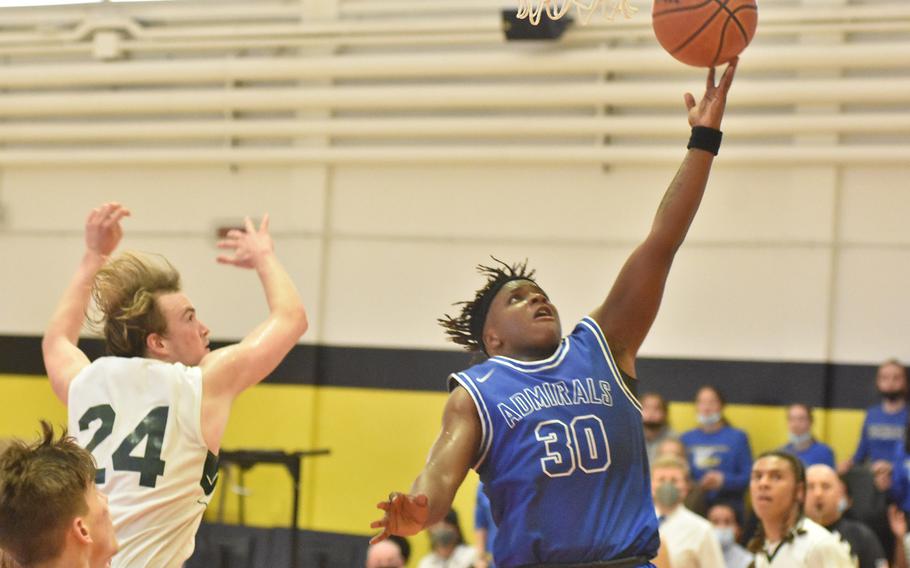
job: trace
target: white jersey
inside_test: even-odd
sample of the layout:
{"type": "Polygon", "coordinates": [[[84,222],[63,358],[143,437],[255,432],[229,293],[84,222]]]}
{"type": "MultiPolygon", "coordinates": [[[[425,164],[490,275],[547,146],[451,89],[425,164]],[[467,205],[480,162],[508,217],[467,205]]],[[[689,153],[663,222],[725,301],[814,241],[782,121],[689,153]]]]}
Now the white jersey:
{"type": "Polygon", "coordinates": [[[97,360],[81,371],[70,384],[68,399],[68,428],[79,444],[91,452],[97,464],[96,484],[109,497],[109,506],[120,549],[112,563],[112,568],[179,568],[193,552],[196,533],[217,479],[217,458],[209,453],[201,432],[202,374],[199,368],[141,358],[104,357],[97,360]]]}
{"type": "Polygon", "coordinates": [[[781,543],[766,543],[763,550],[758,551],[755,556],[755,568],[854,568],[855,564],[849,553],[849,548],[825,528],[807,518],[803,517],[787,538],[781,543]]]}

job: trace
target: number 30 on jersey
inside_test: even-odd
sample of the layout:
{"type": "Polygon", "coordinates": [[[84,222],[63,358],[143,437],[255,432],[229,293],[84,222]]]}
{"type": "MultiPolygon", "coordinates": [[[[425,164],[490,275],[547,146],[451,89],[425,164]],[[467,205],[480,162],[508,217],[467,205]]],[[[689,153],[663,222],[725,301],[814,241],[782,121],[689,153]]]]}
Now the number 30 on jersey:
{"type": "Polygon", "coordinates": [[[552,478],[569,476],[579,469],[586,474],[602,472],[609,468],[611,462],[610,449],[604,425],[601,419],[593,414],[576,417],[568,424],[560,420],[547,420],[539,423],[535,430],[536,439],[544,444],[546,456],[540,459],[541,466],[544,473],[552,478]]]}

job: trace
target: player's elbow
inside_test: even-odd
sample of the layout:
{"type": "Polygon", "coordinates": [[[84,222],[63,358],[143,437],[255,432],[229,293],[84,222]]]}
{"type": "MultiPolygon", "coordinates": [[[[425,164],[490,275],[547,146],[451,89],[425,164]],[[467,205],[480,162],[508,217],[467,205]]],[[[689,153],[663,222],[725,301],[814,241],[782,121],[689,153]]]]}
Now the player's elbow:
{"type": "Polygon", "coordinates": [[[305,309],[302,304],[299,304],[290,310],[286,316],[291,328],[297,339],[298,338],[305,334],[309,326],[308,317],[305,309]]]}

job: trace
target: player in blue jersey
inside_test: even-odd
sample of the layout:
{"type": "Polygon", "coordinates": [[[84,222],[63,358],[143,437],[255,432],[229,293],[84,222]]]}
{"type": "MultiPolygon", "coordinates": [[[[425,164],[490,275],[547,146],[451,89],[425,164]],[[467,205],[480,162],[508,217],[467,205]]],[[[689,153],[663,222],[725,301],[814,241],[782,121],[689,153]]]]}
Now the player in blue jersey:
{"type": "Polygon", "coordinates": [[[487,282],[456,316],[440,320],[453,342],[482,353],[489,359],[449,378],[450,395],[444,411],[442,430],[409,494],[393,493],[377,506],[386,514],[370,526],[383,529],[374,542],[393,534],[409,536],[444,518],[469,469],[474,467],[484,484],[498,532],[492,550],[497,567],[568,565],[627,567],[649,566],[659,547],[658,524],[652,499],[640,408],[635,396],[635,357],[657,314],[671,263],[699,206],[720,141],[720,125],[737,61],[732,61],[716,86],[713,68],[709,71],[705,94],[699,102],[688,92],[684,98],[693,132],[688,151],[657,212],[650,234],[626,261],[605,301],[563,338],[558,312],[524,264],[479,267],[487,282]]]}

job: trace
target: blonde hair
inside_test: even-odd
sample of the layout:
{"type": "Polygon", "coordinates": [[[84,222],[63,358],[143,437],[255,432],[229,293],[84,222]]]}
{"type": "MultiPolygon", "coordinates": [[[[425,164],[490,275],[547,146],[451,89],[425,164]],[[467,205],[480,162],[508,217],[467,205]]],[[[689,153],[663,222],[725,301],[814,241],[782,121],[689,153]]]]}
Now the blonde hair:
{"type": "Polygon", "coordinates": [[[144,356],[147,336],[152,333],[163,334],[167,331],[166,320],[159,307],[156,299],[159,294],[178,292],[180,288],[179,272],[161,255],[148,255],[125,251],[107,263],[97,274],[93,283],[92,296],[102,315],[96,323],[102,324],[107,350],[111,355],[127,357],[144,356]]]}
{"type": "Polygon", "coordinates": [[[673,455],[665,454],[658,457],[651,465],[651,472],[661,468],[672,469],[677,469],[682,472],[687,480],[690,479],[690,469],[687,462],[673,455]]]}

